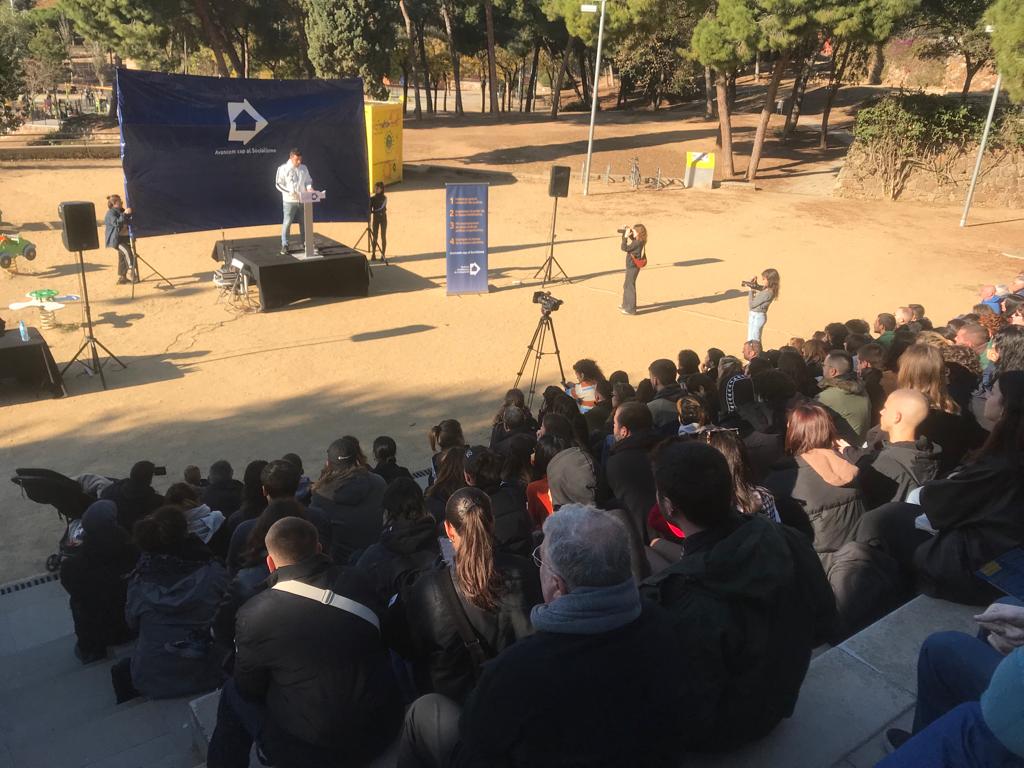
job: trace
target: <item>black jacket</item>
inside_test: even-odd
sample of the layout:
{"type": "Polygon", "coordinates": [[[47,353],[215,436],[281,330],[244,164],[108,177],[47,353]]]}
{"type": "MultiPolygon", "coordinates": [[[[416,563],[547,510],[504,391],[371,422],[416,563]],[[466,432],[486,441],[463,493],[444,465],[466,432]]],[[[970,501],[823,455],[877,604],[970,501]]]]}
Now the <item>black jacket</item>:
{"type": "Polygon", "coordinates": [[[915,442],[888,443],[878,452],[866,453],[855,461],[860,470],[858,482],[862,492],[866,509],[872,509],[888,502],[903,502],[910,490],[923,485],[937,476],[942,454],[941,448],[932,444],[923,436],[915,442]]]}
{"type": "Polygon", "coordinates": [[[440,551],[435,520],[428,516],[419,520],[397,522],[384,529],[379,542],[368,547],[358,560],[356,566],[367,574],[381,603],[387,605],[391,597],[398,593],[403,586],[410,584],[421,572],[432,568],[440,555],[440,551]]]}
{"type": "MultiPolygon", "coordinates": [[[[452,603],[443,580],[455,581],[450,569],[442,560],[436,568],[421,575],[412,586],[404,590],[401,599],[404,609],[402,620],[389,623],[388,634],[389,642],[403,657],[412,662],[414,679],[419,693],[438,692],[461,704],[475,685],[477,675],[473,662],[456,627],[453,613],[460,608],[452,603]]],[[[498,552],[495,556],[495,566],[502,583],[502,591],[496,611],[484,611],[468,601],[455,586],[461,606],[487,658],[491,658],[531,632],[529,617],[530,609],[542,600],[537,569],[530,560],[498,552]]]]}
{"type": "Polygon", "coordinates": [[[970,413],[954,414],[933,408],[918,429],[918,435],[925,437],[942,448],[939,475],[945,476],[960,464],[968,452],[981,446],[986,439],[987,433],[970,413]]]}
{"type": "Polygon", "coordinates": [[[113,501],[117,506],[117,515],[118,523],[131,534],[134,523],[155,510],[163,504],[165,498],[156,492],[150,485],[138,485],[129,478],[116,481],[102,491],[100,495],[102,499],[113,501]]]}
{"type": "Polygon", "coordinates": [[[79,647],[84,653],[104,653],[107,646],[127,642],[129,633],[125,618],[126,589],[128,577],[135,568],[139,553],[126,531],[113,525],[110,529],[87,535],[80,546],[62,561],[60,572],[61,584],[70,596],[70,605],[79,647]]]}
{"type": "Polygon", "coordinates": [[[241,505],[243,489],[243,482],[233,479],[208,484],[203,490],[201,502],[207,505],[213,510],[220,511],[226,518],[238,510],[241,505]]]}
{"type": "Polygon", "coordinates": [[[874,426],[879,423],[881,409],[884,407],[886,396],[882,383],[883,371],[872,368],[865,368],[861,374],[861,380],[871,403],[871,425],[874,426]]]}
{"type": "Polygon", "coordinates": [[[720,529],[701,532],[678,562],[642,583],[642,593],[662,605],[673,617],[679,643],[669,658],[690,660],[689,705],[677,713],[677,723],[687,726],[679,747],[725,751],[766,735],[783,718],[791,715],[810,661],[811,650],[829,636],[835,624],[835,598],[819,561],[803,534],[763,518],[736,515],[720,529]]]}
{"type": "Polygon", "coordinates": [[[640,618],[613,631],[593,635],[540,632],[513,645],[486,666],[478,686],[468,700],[460,720],[461,743],[453,765],[477,768],[620,768],[624,766],[660,767],[679,766],[681,735],[687,733],[689,724],[680,716],[689,702],[690,659],[675,656],[665,663],[676,642],[671,619],[663,610],[645,601],[640,618]]]}
{"type": "Polygon", "coordinates": [[[987,604],[1000,595],[996,590],[974,574],[982,566],[1013,548],[1024,545],[1024,467],[1002,457],[994,457],[964,467],[948,478],[925,484],[920,497],[921,510],[939,533],[918,547],[914,556],[921,589],[927,594],[949,600],[975,605],[987,604]]]}
{"type": "Polygon", "coordinates": [[[373,473],[383,478],[386,484],[388,484],[395,479],[402,477],[412,479],[412,475],[409,470],[405,467],[397,465],[393,460],[389,462],[381,462],[371,469],[373,473]]]}
{"type": "Polygon", "coordinates": [[[656,500],[655,484],[649,456],[650,452],[663,438],[654,430],[633,434],[611,446],[605,468],[605,474],[608,490],[612,498],[606,502],[606,508],[620,508],[625,511],[638,539],[646,544],[649,540],[646,524],[648,515],[656,500]]]}
{"type": "Polygon", "coordinates": [[[381,502],[387,485],[383,478],[367,470],[361,470],[331,482],[313,492],[310,507],[322,511],[330,522],[330,555],[335,562],[341,564],[348,563],[353,553],[360,552],[378,540],[383,528],[381,502]]]}
{"type": "Polygon", "coordinates": [[[610,433],[610,420],[612,416],[611,406],[610,402],[602,401],[593,406],[584,416],[589,432],[593,438],[594,433],[599,433],[602,437],[610,433]]]}
{"type": "Polygon", "coordinates": [[[533,525],[528,515],[525,487],[519,482],[503,482],[496,492],[489,494],[494,518],[494,535],[498,550],[528,558],[534,547],[532,536],[533,525]]]}
{"type": "MultiPolygon", "coordinates": [[[[243,696],[266,705],[268,717],[261,741],[265,751],[275,765],[353,766],[380,753],[394,738],[402,718],[402,704],[380,633],[370,623],[348,612],[305,598],[268,588],[251,599],[237,612],[234,681],[243,696]]],[[[380,608],[364,575],[355,569],[334,567],[324,555],[317,555],[297,564],[281,568],[271,575],[270,584],[292,579],[345,596],[379,612],[380,608]]]]}
{"type": "Polygon", "coordinates": [[[776,464],[772,473],[764,480],[764,484],[782,506],[791,500],[800,506],[809,519],[814,531],[814,548],[820,555],[836,551],[853,538],[859,521],[865,510],[860,490],[855,481],[841,482],[846,479],[830,475],[824,477],[810,465],[804,456],[787,458],[776,464]]]}
{"type": "Polygon", "coordinates": [[[532,447],[536,442],[536,427],[529,424],[513,429],[507,430],[502,423],[493,426],[489,446],[492,450],[506,457],[518,450],[528,455],[532,452],[532,447]]]}

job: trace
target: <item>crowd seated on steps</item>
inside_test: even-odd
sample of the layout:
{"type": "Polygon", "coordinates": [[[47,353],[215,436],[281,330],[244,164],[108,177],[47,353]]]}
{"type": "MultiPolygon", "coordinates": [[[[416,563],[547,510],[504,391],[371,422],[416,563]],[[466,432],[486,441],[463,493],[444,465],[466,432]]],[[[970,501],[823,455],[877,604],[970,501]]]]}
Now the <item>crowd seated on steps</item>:
{"type": "MultiPolygon", "coordinates": [[[[974,571],[1024,543],[1024,299],[1009,295],[934,328],[918,306],[839,324],[772,350],[748,342],[736,358],[715,349],[654,360],[640,381],[619,370],[606,377],[594,360],[578,361],[575,385],[547,387],[534,415],[521,391],[509,390],[482,442],[469,441],[459,421],[449,417],[431,431],[432,457],[426,491],[399,465],[395,440],[380,436],[369,460],[355,435],[333,441],[312,481],[295,454],[248,464],[239,483],[227,461],[215,462],[206,478],[193,466],[162,495],[153,489],[153,464],[139,461],[124,480],[83,475],[83,487],[98,499],[82,517],[83,541],[65,555],[62,569],[83,663],[105,658],[110,647],[135,642],[129,656],[111,669],[116,697],[171,697],[222,689],[208,766],[247,766],[253,742],[269,765],[365,765],[397,742],[399,765],[676,765],[685,751],[727,752],[766,735],[793,710],[814,646],[840,641],[919,592],[983,607],[1001,595],[974,571]]],[[[996,750],[928,764],[1021,764],[1021,744],[1011,734],[1020,711],[1019,616],[989,607],[981,620],[992,649],[954,699],[923,701],[928,712],[892,759],[967,732],[986,737],[960,746],[996,750]]],[[[939,656],[961,641],[934,640],[922,652],[922,664],[941,679],[939,656]]]]}

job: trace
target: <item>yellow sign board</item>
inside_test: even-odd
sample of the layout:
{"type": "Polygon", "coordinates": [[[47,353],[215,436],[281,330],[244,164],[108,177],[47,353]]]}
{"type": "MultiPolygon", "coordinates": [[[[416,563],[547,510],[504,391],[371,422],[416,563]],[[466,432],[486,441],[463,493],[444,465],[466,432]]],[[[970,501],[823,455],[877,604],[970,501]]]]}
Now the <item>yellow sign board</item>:
{"type": "Polygon", "coordinates": [[[368,157],[370,194],[378,181],[388,185],[401,181],[403,173],[402,155],[403,104],[399,102],[368,102],[364,104],[368,157]]]}
{"type": "Polygon", "coordinates": [[[715,163],[715,153],[686,151],[686,164],[684,178],[684,187],[689,188],[713,188],[715,163]]]}
{"type": "Polygon", "coordinates": [[[686,156],[686,168],[692,167],[714,169],[715,165],[715,157],[714,153],[687,151],[686,156]]]}

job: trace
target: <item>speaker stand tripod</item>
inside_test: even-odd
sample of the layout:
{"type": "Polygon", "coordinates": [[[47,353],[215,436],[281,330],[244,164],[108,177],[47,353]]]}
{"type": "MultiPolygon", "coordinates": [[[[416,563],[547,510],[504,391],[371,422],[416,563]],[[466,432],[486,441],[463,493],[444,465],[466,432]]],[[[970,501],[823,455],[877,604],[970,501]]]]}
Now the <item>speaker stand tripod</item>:
{"type": "Polygon", "coordinates": [[[79,249],[78,256],[86,322],[85,338],[81,346],[72,358],[61,371],[62,377],[79,358],[85,350],[89,348],[88,361],[82,358],[81,363],[91,375],[99,375],[103,388],[107,388],[102,364],[99,357],[98,348],[102,349],[108,357],[120,365],[122,369],[128,367],[94,336],[91,310],[84,265],[83,253],[79,249]]]}
{"type": "Polygon", "coordinates": [[[556,281],[572,283],[572,281],[554,255],[555,232],[558,201],[558,197],[554,197],[548,255],[545,261],[538,269],[534,276],[535,279],[543,274],[542,287],[546,287],[547,283],[556,281]],[[553,276],[553,268],[556,267],[561,277],[553,276]]]}
{"type": "Polygon", "coordinates": [[[131,247],[133,258],[132,270],[133,276],[131,287],[131,298],[135,299],[135,291],[136,285],[147,280],[154,275],[158,277],[157,283],[164,282],[171,290],[176,287],[173,283],[142,257],[138,253],[136,247],[136,241],[134,237],[131,240],[131,247]],[[139,262],[143,263],[147,268],[151,270],[151,274],[146,278],[139,278],[138,267],[139,262]]]}
{"type": "Polygon", "coordinates": [[[527,407],[532,408],[540,367],[543,356],[553,354],[556,358],[560,373],[560,382],[565,382],[565,376],[552,317],[549,311],[542,310],[540,319],[529,344],[521,366],[517,374],[513,387],[518,389],[525,370],[532,354],[534,357],[527,402],[527,407]],[[553,352],[544,352],[546,336],[549,332],[554,348],[553,352]]]}

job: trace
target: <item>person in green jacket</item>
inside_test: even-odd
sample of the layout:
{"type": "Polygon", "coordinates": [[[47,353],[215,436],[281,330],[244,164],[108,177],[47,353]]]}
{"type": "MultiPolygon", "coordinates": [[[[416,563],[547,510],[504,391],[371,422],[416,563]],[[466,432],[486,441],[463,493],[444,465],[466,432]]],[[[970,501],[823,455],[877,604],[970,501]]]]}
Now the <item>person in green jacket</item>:
{"type": "Polygon", "coordinates": [[[871,403],[863,382],[859,380],[853,371],[852,358],[845,351],[833,350],[826,358],[823,364],[824,375],[819,384],[821,390],[817,397],[817,401],[832,411],[840,436],[855,445],[861,445],[872,421],[871,403]]]}

